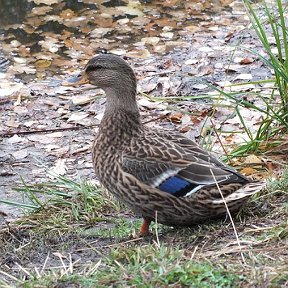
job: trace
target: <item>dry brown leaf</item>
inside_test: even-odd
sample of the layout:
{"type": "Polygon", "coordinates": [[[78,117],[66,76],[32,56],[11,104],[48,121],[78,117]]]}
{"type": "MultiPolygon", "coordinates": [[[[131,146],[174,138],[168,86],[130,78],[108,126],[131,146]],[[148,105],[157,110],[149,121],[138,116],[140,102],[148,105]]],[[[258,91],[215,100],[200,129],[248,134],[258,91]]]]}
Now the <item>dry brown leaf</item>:
{"type": "Polygon", "coordinates": [[[181,123],[181,118],[182,120],[183,114],[180,112],[172,112],[168,117],[168,119],[172,121],[173,123],[177,123],[177,124],[181,123]]]}
{"type": "Polygon", "coordinates": [[[67,9],[63,11],[58,15],[62,18],[65,19],[70,19],[74,17],[75,15],[74,11],[70,9],[67,9]]]}
{"type": "Polygon", "coordinates": [[[242,169],[241,168],[240,173],[247,176],[255,174],[257,171],[256,169],[250,167],[246,167],[242,169]]]}
{"type": "Polygon", "coordinates": [[[140,49],[136,50],[130,51],[127,53],[125,54],[130,57],[141,58],[147,58],[151,55],[149,51],[150,50],[144,49],[140,49]]]}
{"type": "Polygon", "coordinates": [[[37,18],[41,15],[45,15],[52,10],[54,9],[50,6],[37,6],[39,7],[34,7],[31,12],[37,16],[37,18]]]}
{"type": "Polygon", "coordinates": [[[243,64],[250,64],[254,62],[255,61],[251,58],[244,58],[238,63],[243,64]]]}
{"type": "Polygon", "coordinates": [[[261,164],[263,163],[261,159],[255,155],[251,154],[253,155],[248,155],[245,159],[244,163],[247,164],[261,164]]]}
{"type": "Polygon", "coordinates": [[[51,66],[51,61],[49,60],[43,59],[39,59],[41,60],[38,60],[35,62],[35,66],[38,68],[47,68],[51,66]]]}

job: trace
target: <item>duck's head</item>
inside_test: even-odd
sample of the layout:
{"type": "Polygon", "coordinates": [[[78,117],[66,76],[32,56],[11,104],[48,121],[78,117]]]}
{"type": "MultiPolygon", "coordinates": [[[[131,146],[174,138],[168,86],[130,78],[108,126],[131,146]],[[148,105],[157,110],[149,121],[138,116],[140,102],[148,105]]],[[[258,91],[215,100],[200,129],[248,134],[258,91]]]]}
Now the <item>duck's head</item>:
{"type": "Polygon", "coordinates": [[[101,54],[89,60],[82,72],[76,76],[71,78],[66,81],[65,85],[77,85],[87,83],[97,86],[105,91],[108,103],[113,103],[119,106],[123,101],[127,103],[128,102],[135,101],[136,97],[136,78],[134,73],[132,69],[123,59],[118,56],[111,54],[101,54]]]}

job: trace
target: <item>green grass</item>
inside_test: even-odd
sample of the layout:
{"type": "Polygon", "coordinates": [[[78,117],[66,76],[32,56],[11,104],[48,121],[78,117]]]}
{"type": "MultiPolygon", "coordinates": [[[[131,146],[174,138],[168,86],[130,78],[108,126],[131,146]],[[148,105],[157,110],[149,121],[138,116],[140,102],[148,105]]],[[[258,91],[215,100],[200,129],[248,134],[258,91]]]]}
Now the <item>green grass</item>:
{"type": "Polygon", "coordinates": [[[49,215],[50,223],[45,224],[63,228],[68,227],[73,222],[81,220],[85,220],[86,225],[91,225],[98,222],[105,221],[113,221],[113,219],[109,219],[106,215],[109,211],[115,211],[119,212],[124,206],[117,201],[105,190],[93,184],[83,181],[77,182],[61,176],[56,176],[55,180],[45,183],[40,183],[29,185],[22,179],[23,186],[14,187],[13,189],[22,195],[22,202],[17,202],[0,199],[0,203],[3,203],[21,208],[26,215],[34,214],[34,215],[38,214],[39,218],[49,215]]]}
{"type": "Polygon", "coordinates": [[[91,227],[90,229],[86,229],[83,231],[83,235],[95,236],[103,238],[114,239],[121,239],[133,234],[136,235],[141,224],[142,220],[138,219],[136,220],[134,219],[124,218],[118,217],[120,218],[114,218],[112,223],[115,225],[109,225],[109,227],[105,226],[101,227],[91,227]]]}
{"type": "Polygon", "coordinates": [[[104,269],[95,274],[97,287],[106,287],[112,284],[117,285],[117,287],[161,287],[171,285],[179,285],[179,287],[187,286],[200,287],[209,287],[214,286],[219,287],[223,286],[230,287],[241,277],[227,273],[223,267],[216,265],[215,266],[208,262],[202,262],[198,263],[190,258],[192,255],[185,255],[185,251],[181,250],[176,247],[158,246],[155,244],[147,246],[119,249],[117,249],[110,254],[104,269]]]}
{"type": "Polygon", "coordinates": [[[80,183],[61,177],[48,183],[18,187],[18,191],[26,195],[23,199],[28,203],[27,194],[31,205],[39,205],[24,217],[0,229],[0,287],[57,287],[61,286],[66,287],[136,287],[262,287],[262,283],[267,283],[268,287],[284,287],[287,283],[287,270],[285,266],[285,252],[288,248],[287,220],[288,168],[282,178],[269,184],[267,193],[255,197],[245,208],[245,212],[235,219],[235,224],[241,245],[243,260],[240,254],[233,230],[229,222],[221,220],[189,228],[177,229],[158,224],[153,226],[153,234],[146,238],[131,238],[131,234],[137,235],[140,220],[133,220],[133,214],[122,205],[110,203],[113,199],[96,186],[86,183],[80,183]],[[42,199],[49,192],[52,200],[42,199]]]}
{"type": "Polygon", "coordinates": [[[273,191],[279,191],[277,190],[284,191],[288,192],[288,169],[287,165],[285,170],[284,168],[281,177],[277,179],[275,179],[269,182],[269,189],[273,191]]]}
{"type": "Polygon", "coordinates": [[[125,248],[117,248],[109,253],[110,254],[102,260],[96,263],[97,267],[92,273],[93,265],[83,274],[66,275],[60,279],[54,274],[47,275],[40,279],[36,277],[25,283],[23,287],[52,287],[53,284],[62,285],[71,285],[74,283],[83,287],[166,287],[233,287],[244,278],[240,273],[230,273],[222,264],[213,264],[207,261],[198,261],[191,259],[191,255],[188,254],[183,250],[173,247],[163,246],[159,247],[155,244],[137,247],[125,248]]]}

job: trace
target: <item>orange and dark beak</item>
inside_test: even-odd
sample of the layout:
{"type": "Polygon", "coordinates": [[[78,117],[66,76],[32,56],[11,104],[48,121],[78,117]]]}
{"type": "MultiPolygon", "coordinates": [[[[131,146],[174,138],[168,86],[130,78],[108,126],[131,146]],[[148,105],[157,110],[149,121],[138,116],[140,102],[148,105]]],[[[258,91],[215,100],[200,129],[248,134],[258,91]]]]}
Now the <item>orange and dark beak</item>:
{"type": "Polygon", "coordinates": [[[87,73],[84,71],[82,71],[82,72],[63,81],[62,85],[67,86],[80,86],[78,85],[89,83],[89,78],[88,80],[87,73]]]}

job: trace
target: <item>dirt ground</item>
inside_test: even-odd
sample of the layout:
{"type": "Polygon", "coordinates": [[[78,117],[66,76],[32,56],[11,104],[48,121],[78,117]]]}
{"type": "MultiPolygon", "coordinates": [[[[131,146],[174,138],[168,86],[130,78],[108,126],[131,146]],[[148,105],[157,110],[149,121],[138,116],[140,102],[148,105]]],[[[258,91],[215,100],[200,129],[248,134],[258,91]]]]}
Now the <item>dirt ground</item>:
{"type": "MultiPolygon", "coordinates": [[[[105,99],[102,92],[96,89],[71,88],[61,85],[64,79],[81,69],[91,55],[83,56],[66,69],[61,68],[56,74],[43,72],[43,67],[38,68],[45,77],[41,79],[14,72],[15,62],[4,44],[0,73],[10,85],[4,89],[16,89],[13,93],[0,98],[0,199],[20,203],[27,201],[23,193],[16,188],[53,181],[52,172],[77,181],[87,180],[97,184],[92,167],[90,148],[104,109],[105,99]]],[[[223,87],[225,81],[232,83],[271,78],[271,72],[258,58],[244,50],[233,50],[235,46],[249,47],[261,52],[261,47],[253,32],[246,29],[248,21],[241,13],[235,14],[238,10],[227,8],[214,12],[212,16],[204,11],[199,17],[205,22],[213,18],[215,28],[201,24],[203,29],[183,36],[184,26],[174,32],[182,35],[179,43],[162,55],[151,53],[150,57],[128,58],[136,73],[138,81],[138,98],[143,121],[156,120],[148,124],[174,129],[199,142],[203,142],[201,131],[211,108],[212,99],[193,99],[189,101],[153,100],[142,93],[155,97],[208,95],[212,91],[202,80],[223,87]],[[195,116],[186,118],[188,112],[195,116]]],[[[23,211],[15,206],[0,203],[0,265],[2,271],[22,281],[33,278],[30,274],[45,271],[58,271],[71,262],[75,262],[74,271],[79,273],[111,252],[111,248],[124,248],[155,243],[155,233],[146,239],[132,237],[139,225],[134,215],[122,206],[117,210],[92,211],[95,219],[82,213],[80,219],[71,217],[72,213],[66,206],[52,206],[23,218],[23,211]],[[113,231],[108,236],[107,231],[113,231]]],[[[241,266],[241,272],[252,282],[244,281],[242,287],[284,287],[287,283],[288,256],[287,251],[287,207],[282,203],[288,203],[287,194],[280,190],[279,194],[264,196],[250,203],[236,221],[237,231],[243,239],[240,246],[249,264],[241,266]],[[271,280],[281,274],[284,280],[273,286],[271,280]],[[252,268],[254,260],[259,270],[252,268]]],[[[191,254],[197,246],[196,260],[208,259],[213,263],[233,266],[233,271],[237,271],[240,257],[239,248],[229,222],[220,220],[206,225],[183,229],[159,226],[159,241],[164,245],[175,245],[191,254]]],[[[222,105],[215,119],[217,127],[232,132],[241,125],[232,116],[234,107],[222,105]]],[[[241,86],[237,92],[244,92],[240,97],[257,102],[249,92],[265,87],[248,85],[241,86]]],[[[249,111],[245,116],[252,127],[258,116],[249,111]]],[[[14,278],[1,274],[7,281],[21,286],[14,278]]],[[[219,144],[214,145],[214,152],[224,155],[219,144]]],[[[82,287],[66,284],[62,286],[54,283],[51,287],[82,287]]],[[[281,162],[288,161],[282,154],[281,162]]],[[[231,145],[237,145],[236,136],[231,145]]]]}

